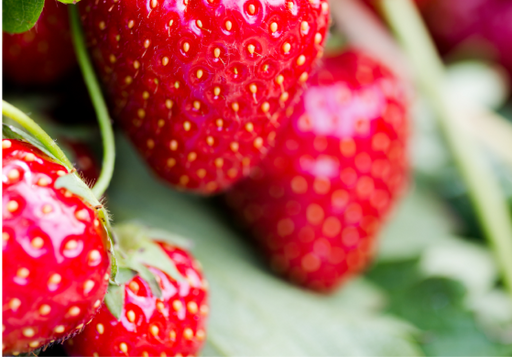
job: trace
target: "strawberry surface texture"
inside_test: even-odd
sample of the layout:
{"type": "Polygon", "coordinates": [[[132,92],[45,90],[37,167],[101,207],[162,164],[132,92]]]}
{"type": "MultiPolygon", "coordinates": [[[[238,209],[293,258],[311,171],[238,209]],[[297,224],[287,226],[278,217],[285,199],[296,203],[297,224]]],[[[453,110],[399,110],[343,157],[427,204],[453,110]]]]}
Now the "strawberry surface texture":
{"type": "Polygon", "coordinates": [[[19,34],[13,34],[3,33],[3,73],[4,77],[19,85],[40,85],[51,84],[69,73],[77,64],[72,44],[67,9],[66,5],[53,0],[47,0],[44,5],[42,13],[34,27],[29,31],[19,34]]]}
{"type": "Polygon", "coordinates": [[[89,322],[100,307],[107,289],[110,269],[109,257],[106,248],[107,232],[96,216],[95,210],[80,198],[63,188],[56,188],[55,183],[59,177],[69,172],[65,167],[51,160],[39,150],[22,141],[3,139],[2,144],[2,183],[3,291],[3,354],[27,353],[51,343],[61,341],[77,333],[89,322]]]}
{"type": "Polygon", "coordinates": [[[147,281],[137,275],[124,286],[125,299],[120,322],[115,318],[106,306],[102,307],[101,311],[93,321],[82,333],[65,343],[66,351],[73,356],[192,356],[198,353],[206,338],[205,323],[209,310],[207,298],[207,284],[195,259],[186,250],[164,243],[159,244],[175,264],[177,269],[185,279],[177,282],[164,272],[154,267],[148,267],[157,279],[163,294],[161,299],[154,296],[147,281]]]}
{"type": "Polygon", "coordinates": [[[250,0],[237,2],[225,0],[105,0],[93,1],[85,0],[80,3],[82,19],[92,56],[109,97],[113,114],[120,122],[141,154],[161,178],[178,188],[204,194],[211,194],[224,190],[243,177],[267,152],[285,118],[283,114],[289,106],[297,100],[316,61],[322,54],[329,18],[329,6],[326,0],[250,0]]]}
{"type": "Polygon", "coordinates": [[[275,147],[259,167],[253,169],[248,179],[238,184],[227,196],[228,202],[251,229],[260,243],[273,269],[295,283],[322,292],[332,291],[342,282],[365,267],[371,258],[377,234],[396,198],[404,188],[407,176],[407,105],[401,85],[392,74],[375,60],[357,51],[348,51],[338,56],[326,58],[320,71],[310,79],[309,86],[292,116],[292,120],[278,139],[275,147]]]}

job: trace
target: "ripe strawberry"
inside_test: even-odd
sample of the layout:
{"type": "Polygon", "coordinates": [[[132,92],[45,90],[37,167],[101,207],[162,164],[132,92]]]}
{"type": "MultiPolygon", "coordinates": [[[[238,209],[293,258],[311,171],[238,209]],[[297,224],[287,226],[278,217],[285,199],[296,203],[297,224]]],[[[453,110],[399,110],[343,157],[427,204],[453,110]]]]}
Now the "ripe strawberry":
{"type": "Polygon", "coordinates": [[[28,353],[55,341],[61,341],[80,331],[99,309],[107,288],[110,267],[109,258],[106,249],[107,233],[96,217],[96,211],[79,197],[62,188],[55,188],[56,179],[68,172],[65,167],[55,162],[33,146],[22,141],[3,139],[2,144],[2,170],[3,190],[2,194],[3,242],[3,354],[28,353]]]}
{"type": "Polygon", "coordinates": [[[205,194],[215,193],[228,187],[241,178],[263,157],[283,120],[285,108],[297,99],[317,57],[321,56],[328,23],[329,8],[326,0],[282,0],[271,2],[251,0],[236,2],[224,0],[128,0],[119,2],[112,0],[81,2],[84,27],[96,66],[110,96],[114,112],[138,149],[158,175],[177,187],[205,194]]]}
{"type": "Polygon", "coordinates": [[[343,281],[366,266],[372,254],[376,234],[399,192],[404,188],[407,163],[405,150],[407,130],[407,108],[400,84],[389,71],[372,58],[355,51],[350,51],[335,57],[325,59],[323,68],[312,78],[300,104],[295,108],[291,122],[277,141],[276,146],[260,166],[251,171],[250,178],[237,185],[228,195],[228,201],[254,232],[269,259],[272,269],[296,283],[320,291],[331,291],[343,281]]]}
{"type": "Polygon", "coordinates": [[[29,31],[19,34],[13,34],[3,33],[3,73],[4,77],[18,84],[50,84],[68,74],[77,64],[72,45],[66,5],[53,0],[46,0],[42,14],[34,27],[29,31]]]}
{"type": "Polygon", "coordinates": [[[105,305],[90,325],[86,326],[84,332],[65,343],[66,351],[73,356],[185,356],[196,355],[205,341],[205,320],[208,313],[207,284],[203,277],[198,264],[192,256],[186,251],[166,243],[159,243],[185,279],[181,282],[175,280],[161,270],[151,266],[147,267],[156,277],[162,292],[161,300],[154,296],[149,283],[138,275],[129,281],[124,287],[125,298],[120,321],[116,319],[105,305]]]}

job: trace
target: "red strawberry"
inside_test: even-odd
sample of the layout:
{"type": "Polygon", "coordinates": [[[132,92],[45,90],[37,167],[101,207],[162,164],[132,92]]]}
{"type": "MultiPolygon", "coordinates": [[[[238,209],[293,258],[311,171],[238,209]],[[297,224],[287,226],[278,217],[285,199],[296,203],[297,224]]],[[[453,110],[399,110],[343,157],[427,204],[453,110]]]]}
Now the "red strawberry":
{"type": "Polygon", "coordinates": [[[326,0],[233,1],[223,0],[102,0],[81,2],[83,22],[95,63],[113,104],[114,114],[120,121],[136,146],[157,174],[175,186],[205,194],[214,193],[227,188],[242,177],[264,156],[282,121],[284,109],[297,98],[317,57],[321,56],[328,23],[329,8],[326,0]]]}
{"type": "Polygon", "coordinates": [[[60,341],[78,332],[93,316],[99,308],[107,289],[110,267],[108,254],[106,250],[107,233],[97,218],[95,210],[78,197],[63,188],[57,189],[54,184],[58,178],[68,172],[65,167],[52,161],[43,153],[29,144],[16,140],[2,140],[2,170],[3,190],[2,194],[3,246],[3,354],[28,353],[55,341],[60,341]]]}
{"type": "Polygon", "coordinates": [[[75,164],[77,169],[84,181],[90,185],[98,179],[99,175],[99,169],[95,158],[88,145],[83,142],[71,140],[65,140],[64,145],[68,146],[71,150],[73,154],[73,161],[75,164]]]}
{"type": "Polygon", "coordinates": [[[19,34],[12,34],[3,33],[3,73],[4,77],[18,84],[49,84],[69,73],[77,64],[72,45],[66,5],[53,0],[46,0],[41,16],[35,26],[29,31],[19,34]]]}
{"type": "Polygon", "coordinates": [[[376,235],[386,215],[405,183],[407,162],[406,158],[407,108],[400,84],[389,71],[373,59],[358,52],[350,51],[335,57],[325,59],[323,68],[310,81],[302,101],[293,113],[292,121],[278,139],[276,146],[258,168],[252,171],[249,179],[240,183],[228,196],[229,203],[239,212],[258,238],[274,270],[296,283],[320,291],[331,291],[343,281],[366,266],[372,254],[376,235]]]}
{"type": "Polygon", "coordinates": [[[192,256],[184,250],[166,243],[159,243],[185,280],[179,283],[161,270],[154,267],[148,268],[156,277],[162,292],[161,300],[154,296],[148,282],[137,275],[124,286],[125,299],[120,322],[115,318],[106,306],[102,307],[101,311],[93,321],[81,334],[66,342],[65,346],[68,353],[73,356],[185,356],[196,355],[205,341],[205,321],[208,313],[207,284],[203,277],[198,264],[192,256]]]}

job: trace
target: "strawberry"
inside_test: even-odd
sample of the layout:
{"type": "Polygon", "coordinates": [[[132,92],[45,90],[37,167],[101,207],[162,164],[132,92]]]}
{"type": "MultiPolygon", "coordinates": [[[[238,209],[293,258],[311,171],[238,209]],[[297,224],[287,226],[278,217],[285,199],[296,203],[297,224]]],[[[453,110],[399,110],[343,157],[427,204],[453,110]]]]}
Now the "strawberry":
{"type": "Polygon", "coordinates": [[[13,34],[3,33],[3,76],[17,84],[26,85],[39,85],[50,84],[68,74],[77,64],[71,40],[67,9],[65,5],[54,0],[46,0],[42,13],[35,26],[29,31],[19,34],[13,34]]]}
{"type": "Polygon", "coordinates": [[[3,139],[2,144],[2,170],[3,190],[2,194],[3,242],[3,354],[28,353],[56,341],[61,341],[78,332],[90,321],[99,308],[107,289],[110,269],[109,257],[106,248],[107,232],[98,219],[94,208],[64,188],[55,188],[58,177],[68,174],[68,170],[31,145],[19,140],[3,139]]]}
{"type": "Polygon", "coordinates": [[[366,266],[372,254],[376,235],[399,192],[403,190],[406,178],[407,107],[400,83],[389,71],[375,60],[357,51],[349,51],[337,56],[325,59],[322,69],[312,78],[300,104],[295,108],[291,121],[277,141],[276,145],[259,167],[252,170],[250,178],[238,184],[228,195],[228,202],[253,231],[269,259],[272,269],[296,283],[315,290],[325,292],[331,291],[343,281],[366,266]]]}
{"type": "Polygon", "coordinates": [[[185,279],[177,281],[158,268],[148,265],[148,269],[156,278],[162,293],[159,299],[153,293],[149,282],[137,275],[127,282],[123,287],[125,297],[120,320],[116,319],[105,304],[100,312],[90,325],[86,326],[84,332],[65,343],[66,351],[72,356],[185,356],[196,355],[205,341],[205,322],[209,309],[207,299],[207,284],[202,275],[199,264],[187,251],[164,242],[157,243],[174,263],[178,271],[185,279]]]}
{"type": "Polygon", "coordinates": [[[326,0],[233,1],[223,0],[121,0],[81,1],[82,20],[96,67],[110,97],[113,111],[137,148],[157,174],[174,186],[204,194],[211,194],[225,189],[244,176],[266,153],[284,119],[284,109],[297,99],[317,57],[321,56],[328,23],[329,7],[326,0]]]}

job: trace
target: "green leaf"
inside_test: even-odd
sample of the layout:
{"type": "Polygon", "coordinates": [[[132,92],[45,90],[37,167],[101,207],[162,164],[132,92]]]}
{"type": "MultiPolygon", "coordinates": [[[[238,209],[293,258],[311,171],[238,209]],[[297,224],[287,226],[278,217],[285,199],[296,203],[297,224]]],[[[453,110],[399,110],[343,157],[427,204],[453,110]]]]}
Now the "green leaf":
{"type": "Polygon", "coordinates": [[[377,265],[368,275],[371,279],[389,292],[389,312],[406,319],[419,328],[423,330],[422,346],[427,356],[448,356],[460,355],[483,356],[508,356],[512,350],[512,345],[502,344],[492,340],[481,330],[471,311],[465,305],[467,291],[462,284],[454,280],[437,277],[427,277],[421,272],[417,260],[398,262],[388,262],[377,265]]]}
{"type": "Polygon", "coordinates": [[[3,31],[13,34],[16,33],[21,33],[30,30],[36,23],[43,9],[44,4],[44,0],[2,0],[2,11],[3,31]]]}
{"type": "Polygon", "coordinates": [[[204,273],[210,284],[210,314],[208,322],[208,343],[202,355],[244,356],[248,355],[297,356],[317,355],[354,356],[417,356],[422,354],[415,341],[417,331],[407,323],[382,313],[385,297],[380,289],[362,279],[351,281],[345,288],[329,297],[302,290],[276,277],[270,272],[249,240],[227,224],[218,207],[211,206],[209,201],[178,193],[150,175],[147,166],[142,164],[131,147],[120,137],[116,137],[118,156],[114,180],[108,192],[109,206],[117,221],[137,219],[147,224],[173,232],[194,242],[193,253],[203,266],[204,273]]]}
{"type": "Polygon", "coordinates": [[[76,4],[80,1],[82,0],[56,0],[58,1],[65,4],[76,4]]]}
{"type": "Polygon", "coordinates": [[[124,284],[130,281],[137,275],[137,274],[138,273],[131,269],[123,267],[120,267],[118,271],[117,278],[117,283],[120,285],[124,284]]]}
{"type": "Polygon", "coordinates": [[[158,298],[162,298],[162,292],[159,284],[154,274],[142,263],[135,259],[127,260],[127,264],[140,275],[140,277],[149,283],[152,293],[158,298]]]}
{"type": "Polygon", "coordinates": [[[23,130],[11,125],[2,124],[2,137],[6,139],[22,140],[27,142],[34,146],[40,150],[53,160],[59,162],[41,143],[29,134],[23,130]]]}
{"type": "Polygon", "coordinates": [[[115,284],[110,283],[108,289],[107,293],[105,297],[105,303],[112,314],[116,319],[120,320],[124,303],[124,285],[120,286],[115,284]]]}

